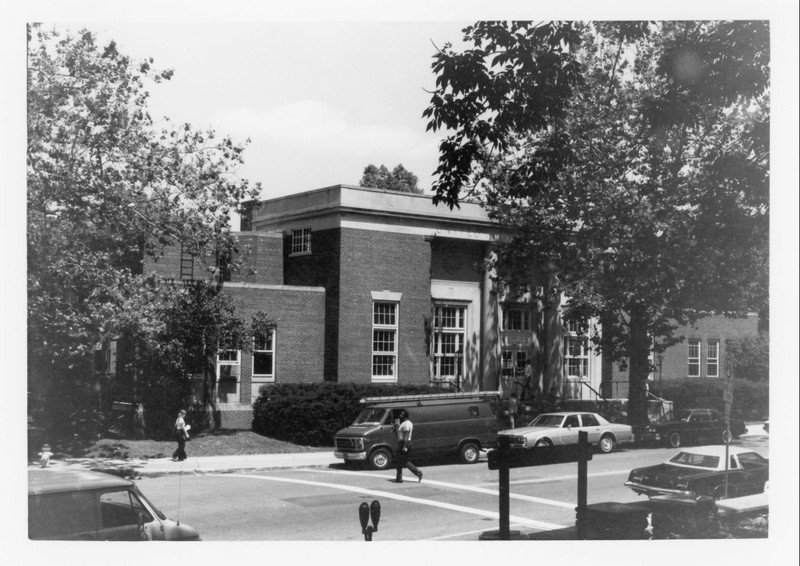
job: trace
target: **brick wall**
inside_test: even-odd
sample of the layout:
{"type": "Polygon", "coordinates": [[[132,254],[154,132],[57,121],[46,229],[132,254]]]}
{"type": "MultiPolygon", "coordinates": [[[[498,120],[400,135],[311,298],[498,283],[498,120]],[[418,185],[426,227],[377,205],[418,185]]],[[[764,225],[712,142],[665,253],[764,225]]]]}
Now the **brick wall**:
{"type": "MultiPolygon", "coordinates": [[[[275,383],[307,383],[323,381],[324,317],[325,292],[319,288],[300,289],[296,288],[267,288],[252,286],[238,286],[234,284],[224,284],[222,290],[233,298],[237,314],[246,320],[258,311],[264,312],[276,325],[275,366],[275,383]]],[[[241,379],[240,393],[243,403],[250,403],[252,364],[252,355],[244,354],[241,361],[241,379]]]]}
{"type": "Polygon", "coordinates": [[[337,229],[326,230],[312,231],[311,240],[311,254],[301,255],[291,255],[291,234],[285,235],[283,244],[284,280],[287,285],[318,286],[326,288],[326,301],[324,313],[326,328],[325,332],[324,367],[325,380],[337,381],[339,354],[338,347],[339,325],[339,307],[341,230],[337,229]]]}
{"type": "Polygon", "coordinates": [[[372,367],[372,339],[373,291],[387,291],[402,293],[398,314],[398,383],[429,383],[429,365],[428,346],[425,325],[431,316],[430,283],[431,246],[422,236],[361,230],[343,229],[341,233],[341,286],[339,299],[338,368],[338,381],[343,382],[367,383],[371,381],[372,367]]]}
{"type": "MultiPolygon", "coordinates": [[[[726,339],[750,335],[755,337],[758,333],[758,315],[752,314],[742,318],[735,318],[718,315],[711,316],[698,320],[692,325],[679,327],[675,333],[676,337],[684,337],[683,341],[670,347],[662,355],[660,373],[657,357],[654,361],[656,368],[652,375],[654,380],[663,380],[688,378],[688,339],[700,339],[700,377],[707,377],[707,348],[710,340],[717,340],[719,344],[719,359],[718,378],[725,378],[724,365],[726,349],[725,343],[726,339]]],[[[618,398],[627,396],[628,372],[620,370],[616,363],[612,363],[604,358],[604,394],[618,398]]]]}
{"type": "MultiPolygon", "coordinates": [[[[241,264],[231,274],[230,281],[276,285],[283,285],[283,236],[278,232],[247,232],[234,234],[236,249],[233,255],[233,261],[241,260],[241,264]]],[[[157,259],[146,257],[143,262],[145,273],[155,273],[159,278],[181,280],[181,245],[174,245],[165,247],[163,256],[157,259]]],[[[204,256],[193,256],[191,272],[195,280],[203,280],[212,276],[216,267],[216,257],[210,255],[204,256]]]]}

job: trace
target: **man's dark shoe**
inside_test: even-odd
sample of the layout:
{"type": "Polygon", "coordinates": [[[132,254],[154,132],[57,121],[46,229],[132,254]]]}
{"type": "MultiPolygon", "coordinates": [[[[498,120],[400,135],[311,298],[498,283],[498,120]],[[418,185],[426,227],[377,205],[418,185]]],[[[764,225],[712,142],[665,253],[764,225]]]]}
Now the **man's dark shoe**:
{"type": "Polygon", "coordinates": [[[397,479],[396,478],[395,483],[403,483],[403,480],[401,479],[397,479]]]}
{"type": "Polygon", "coordinates": [[[422,481],[423,477],[423,473],[424,472],[420,471],[418,477],[418,483],[422,481]]]}

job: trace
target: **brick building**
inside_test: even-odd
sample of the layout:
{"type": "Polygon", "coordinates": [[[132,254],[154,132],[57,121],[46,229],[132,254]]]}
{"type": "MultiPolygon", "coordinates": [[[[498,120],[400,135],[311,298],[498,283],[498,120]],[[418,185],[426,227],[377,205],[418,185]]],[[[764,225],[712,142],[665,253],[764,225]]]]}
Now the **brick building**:
{"type": "MultiPolygon", "coordinates": [[[[241,316],[261,310],[276,322],[273,336],[252,353],[221,351],[217,366],[216,400],[223,427],[250,427],[252,403],[262,385],[323,381],[365,383],[430,384],[452,391],[500,390],[505,396],[518,389],[527,363],[532,365],[535,387],[563,381],[562,391],[570,399],[626,398],[628,376],[590,350],[587,337],[575,325],[563,326],[560,316],[564,300],[547,292],[553,276],[545,271],[531,272],[531,290],[520,296],[510,296],[484,267],[500,231],[478,204],[463,202],[458,210],[432,206],[429,196],[342,185],[330,187],[249,204],[237,237],[245,265],[229,277],[218,277],[223,291],[233,296],[241,316]]],[[[713,316],[682,332],[690,341],[672,347],[659,359],[662,378],[683,377],[696,370],[699,376],[711,376],[715,361],[720,368],[726,336],[757,333],[757,318],[731,319],[713,316]]],[[[145,266],[164,278],[185,279],[208,277],[216,271],[216,260],[204,261],[174,249],[157,262],[145,266]]]]}
{"type": "MultiPolygon", "coordinates": [[[[715,315],[699,319],[694,324],[677,328],[674,335],[685,338],[680,342],[670,347],[660,355],[651,356],[651,362],[654,370],[649,377],[654,381],[687,378],[725,378],[726,339],[748,336],[756,336],[759,331],[759,318],[757,314],[749,314],[744,317],[728,317],[721,315],[715,315]]],[[[605,359],[603,365],[602,394],[609,398],[628,398],[628,372],[620,370],[617,364],[605,359]]]]}

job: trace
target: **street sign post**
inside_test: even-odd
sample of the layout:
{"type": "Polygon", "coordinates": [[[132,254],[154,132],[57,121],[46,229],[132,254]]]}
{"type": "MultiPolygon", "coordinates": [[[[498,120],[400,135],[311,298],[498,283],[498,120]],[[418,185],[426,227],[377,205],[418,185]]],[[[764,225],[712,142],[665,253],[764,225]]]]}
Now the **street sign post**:
{"type": "Polygon", "coordinates": [[[725,411],[725,425],[726,429],[723,433],[723,439],[725,446],[725,472],[724,495],[727,500],[728,494],[728,482],[730,462],[729,461],[729,447],[732,437],[730,429],[730,413],[733,400],[733,381],[735,360],[733,354],[727,353],[725,357],[725,372],[726,378],[723,390],[723,396],[725,411]]]}

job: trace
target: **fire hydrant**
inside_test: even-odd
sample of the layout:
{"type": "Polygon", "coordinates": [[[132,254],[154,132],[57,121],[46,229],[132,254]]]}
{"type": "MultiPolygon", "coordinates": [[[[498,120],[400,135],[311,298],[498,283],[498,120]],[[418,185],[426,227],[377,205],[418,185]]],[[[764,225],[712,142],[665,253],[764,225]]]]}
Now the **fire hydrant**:
{"type": "Polygon", "coordinates": [[[40,467],[44,468],[49,465],[49,461],[53,454],[48,443],[44,443],[41,450],[38,454],[40,467]]]}

